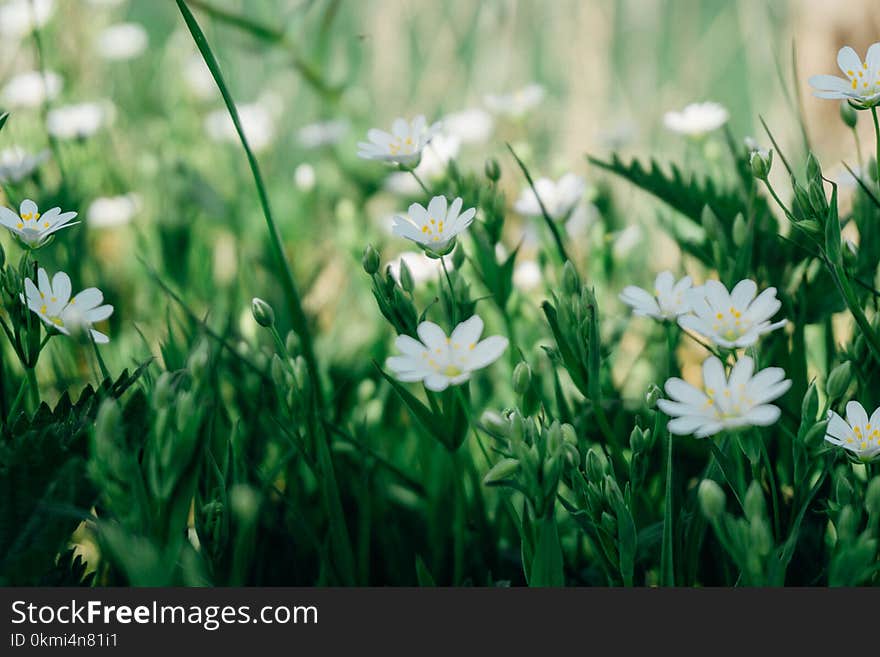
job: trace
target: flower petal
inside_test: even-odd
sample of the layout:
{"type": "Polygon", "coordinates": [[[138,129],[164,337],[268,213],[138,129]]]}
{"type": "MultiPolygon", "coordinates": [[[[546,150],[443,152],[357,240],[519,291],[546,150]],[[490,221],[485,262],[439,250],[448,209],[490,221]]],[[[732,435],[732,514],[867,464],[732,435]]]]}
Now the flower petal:
{"type": "Polygon", "coordinates": [[[478,343],[470,353],[467,363],[467,369],[471,371],[483,368],[496,360],[501,356],[508,346],[508,338],[501,336],[491,336],[478,343]]]}

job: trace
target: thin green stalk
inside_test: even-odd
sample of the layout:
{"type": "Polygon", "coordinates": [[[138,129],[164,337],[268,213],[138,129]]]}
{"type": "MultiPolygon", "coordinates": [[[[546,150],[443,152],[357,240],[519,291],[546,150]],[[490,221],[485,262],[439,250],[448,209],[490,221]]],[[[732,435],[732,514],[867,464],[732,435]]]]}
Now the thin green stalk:
{"type": "Polygon", "coordinates": [[[98,348],[97,344],[94,339],[89,340],[92,344],[95,356],[99,366],[103,380],[107,380],[111,378],[108,370],[106,366],[98,348]]]}
{"type": "Polygon", "coordinates": [[[23,377],[18,391],[8,415],[7,424],[12,422],[25,396],[25,394],[28,389],[28,380],[23,377]]]}
{"type": "Polygon", "coordinates": [[[406,169],[414,178],[425,193],[430,196],[431,192],[422,180],[418,175],[413,168],[408,168],[410,169],[406,169]]]}
{"type": "Polygon", "coordinates": [[[463,471],[458,449],[453,451],[449,451],[452,462],[452,469],[454,496],[454,518],[452,530],[453,534],[453,575],[452,586],[460,585],[463,579],[464,571],[464,555],[466,523],[466,494],[463,484],[463,471]]]}
{"type": "Polygon", "coordinates": [[[33,403],[33,408],[35,409],[39,407],[40,401],[40,396],[38,383],[37,381],[34,367],[29,367],[25,369],[26,377],[30,391],[33,403]]]}
{"type": "Polygon", "coordinates": [[[871,108],[872,116],[875,134],[875,164],[877,184],[880,185],[880,120],[878,120],[878,116],[877,107],[875,106],[871,108]]]}
{"type": "Polygon", "coordinates": [[[445,260],[445,257],[441,257],[440,260],[447,284],[449,288],[450,297],[451,317],[452,327],[457,326],[457,302],[454,289],[445,260]]]}
{"type": "Polygon", "coordinates": [[[767,472],[771,494],[772,508],[774,524],[775,536],[779,537],[781,534],[779,499],[776,481],[776,477],[765,442],[756,430],[756,434],[760,443],[762,455],[767,472]]]}
{"type": "Polygon", "coordinates": [[[864,162],[861,147],[860,139],[858,133],[857,128],[854,126],[852,130],[854,140],[857,154],[857,158],[860,170],[860,171],[864,172],[864,162]]]}
{"type": "Polygon", "coordinates": [[[675,587],[674,566],[674,555],[673,538],[674,534],[673,519],[673,492],[672,488],[673,478],[673,438],[670,432],[666,430],[667,440],[667,458],[664,513],[661,555],[661,585],[667,587],[675,587]]]}
{"type": "Polygon", "coordinates": [[[217,61],[200,26],[186,4],[185,0],[176,0],[177,5],[194,40],[217,84],[243,147],[254,179],[260,203],[268,229],[272,248],[283,273],[281,280],[288,302],[294,328],[300,339],[306,364],[313,382],[318,406],[324,408],[324,398],[322,386],[308,323],[290,265],[284,253],[280,232],[274,220],[268,196],[259,165],[246,137],[236,108],[217,61]]]}

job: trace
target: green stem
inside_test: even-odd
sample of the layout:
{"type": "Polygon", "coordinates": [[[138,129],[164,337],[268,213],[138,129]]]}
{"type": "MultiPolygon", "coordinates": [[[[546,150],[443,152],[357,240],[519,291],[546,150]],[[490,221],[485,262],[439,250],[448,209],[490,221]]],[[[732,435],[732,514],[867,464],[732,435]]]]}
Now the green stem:
{"type": "Polygon", "coordinates": [[[12,422],[25,396],[25,392],[28,390],[28,380],[25,378],[22,380],[18,391],[8,415],[8,423],[12,422]]]}
{"type": "Polygon", "coordinates": [[[777,204],[783,211],[786,215],[788,219],[792,221],[797,221],[792,213],[782,201],[779,197],[770,183],[766,178],[764,181],[766,187],[773,198],[777,204]]]}
{"type": "Polygon", "coordinates": [[[97,343],[93,338],[91,341],[94,353],[100,369],[103,380],[108,380],[111,378],[108,370],[98,348],[97,343]]]}
{"type": "Polygon", "coordinates": [[[775,536],[780,537],[781,533],[779,502],[778,492],[776,482],[776,477],[771,460],[765,443],[762,436],[756,431],[757,438],[760,443],[762,455],[767,473],[771,494],[772,507],[774,523],[775,536]]]}
{"type": "Polygon", "coordinates": [[[440,257],[440,260],[447,284],[449,288],[450,298],[451,315],[452,329],[457,325],[457,302],[454,289],[447,267],[445,260],[445,257],[440,257]]]}
{"type": "Polygon", "coordinates": [[[30,391],[33,403],[33,409],[38,409],[40,402],[40,397],[39,388],[35,372],[35,368],[31,367],[25,368],[26,377],[30,391]]]}
{"type": "Polygon", "coordinates": [[[422,180],[416,173],[414,169],[410,168],[406,169],[414,178],[425,193],[429,196],[431,195],[431,192],[422,180]]]}
{"type": "Polygon", "coordinates": [[[878,185],[880,185],[880,120],[878,120],[878,116],[877,107],[875,106],[871,108],[871,109],[875,135],[875,158],[876,180],[878,185]]]}
{"type": "Polygon", "coordinates": [[[290,308],[292,322],[301,342],[304,358],[312,380],[318,406],[324,407],[323,391],[307,318],[303,309],[300,296],[294,280],[292,270],[284,252],[280,233],[273,216],[268,196],[259,166],[246,137],[234,102],[223,77],[218,63],[201,28],[186,4],[185,0],[176,0],[177,5],[194,40],[217,84],[243,147],[253,176],[261,206],[269,232],[270,242],[276,258],[283,273],[281,280],[290,308]]]}
{"type": "Polygon", "coordinates": [[[675,581],[674,573],[673,522],[673,438],[671,433],[667,431],[667,458],[664,515],[661,557],[661,585],[667,587],[675,587],[675,581]]]}
{"type": "Polygon", "coordinates": [[[855,125],[852,129],[853,136],[857,153],[857,158],[861,174],[864,175],[864,162],[861,147],[860,139],[855,125]]]}
{"type": "Polygon", "coordinates": [[[459,450],[449,451],[452,462],[452,469],[454,496],[454,517],[452,529],[453,535],[453,586],[460,585],[463,579],[464,569],[464,544],[466,525],[466,496],[462,479],[463,473],[459,454],[459,450]]]}

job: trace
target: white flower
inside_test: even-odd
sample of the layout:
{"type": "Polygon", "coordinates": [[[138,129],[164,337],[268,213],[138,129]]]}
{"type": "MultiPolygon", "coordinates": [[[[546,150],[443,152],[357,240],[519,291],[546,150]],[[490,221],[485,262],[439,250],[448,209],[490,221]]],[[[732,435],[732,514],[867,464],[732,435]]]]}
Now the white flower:
{"type": "Polygon", "coordinates": [[[489,94],[484,97],[485,104],[492,112],[516,118],[522,117],[529,111],[541,103],[545,95],[545,90],[541,85],[533,83],[512,93],[502,94],[489,94]]]}
{"type": "Polygon", "coordinates": [[[842,47],[838,53],[837,62],[846,79],[831,75],[817,75],[810,78],[809,83],[814,89],[813,94],[819,98],[848,100],[857,106],[864,108],[875,106],[880,102],[880,43],[874,43],[869,47],[864,63],[850,46],[842,47]]]}
{"type": "Polygon", "coordinates": [[[444,116],[442,121],[444,133],[457,139],[462,143],[485,143],[491,135],[494,127],[494,121],[491,115],[481,108],[470,108],[444,116]]]}
{"type": "Polygon", "coordinates": [[[876,409],[869,419],[863,406],[858,401],[849,401],[846,406],[846,421],[833,411],[828,411],[828,422],[825,438],[828,442],[841,447],[853,453],[861,460],[868,461],[880,454],[880,408],[876,409]]]}
{"type": "Polygon", "coordinates": [[[668,424],[669,433],[680,435],[693,435],[698,438],[708,437],[727,429],[733,429],[749,426],[768,426],[776,422],[781,414],[779,408],[768,403],[783,395],[791,385],[791,381],[784,378],[786,373],[780,368],[769,367],[754,374],[754,360],[749,357],[742,357],[733,365],[728,378],[721,361],[712,355],[704,361],[702,366],[703,388],[698,388],[676,377],[667,380],[664,387],[671,400],[661,399],[657,403],[661,411],[674,418],[668,424]]]}
{"type": "Polygon", "coordinates": [[[368,142],[358,142],[358,157],[365,159],[376,160],[396,163],[405,166],[415,165],[419,160],[425,147],[440,129],[440,124],[436,123],[428,127],[424,115],[418,115],[411,123],[402,118],[398,118],[393,122],[391,133],[376,129],[370,129],[367,134],[368,142]]]}
{"type": "MultiPolygon", "coordinates": [[[[413,281],[416,286],[422,283],[435,278],[442,273],[442,264],[438,259],[428,257],[423,252],[407,251],[402,253],[396,258],[389,262],[392,277],[400,284],[400,264],[404,262],[412,275],[413,281]]],[[[447,268],[451,270],[454,266],[450,259],[447,263],[447,268]]]]}
{"type": "Polygon", "coordinates": [[[45,149],[32,155],[19,146],[15,145],[0,151],[0,182],[7,183],[18,183],[32,175],[41,164],[49,158],[49,150],[45,149]]]}
{"type": "Polygon", "coordinates": [[[110,197],[101,197],[94,200],[89,206],[86,213],[87,224],[94,228],[110,228],[124,225],[130,223],[136,214],[141,210],[142,204],[141,197],[133,192],[125,195],[110,197]]]}
{"type": "Polygon", "coordinates": [[[208,100],[215,97],[220,93],[211,72],[203,58],[200,54],[192,54],[186,61],[183,66],[183,78],[193,95],[202,100],[208,100]]]}
{"type": "Polygon", "coordinates": [[[461,213],[463,202],[462,198],[455,198],[450,206],[445,196],[434,196],[426,208],[415,202],[409,208],[407,216],[395,215],[393,219],[392,234],[409,239],[426,248],[438,253],[447,249],[457,235],[466,229],[472,222],[476,213],[476,208],[470,208],[461,213]]]}
{"type": "Polygon", "coordinates": [[[98,35],[96,43],[96,50],[101,57],[108,60],[127,60],[137,57],[145,51],[148,45],[148,35],[142,24],[131,22],[114,24],[106,28],[98,35]]]}
{"type": "Polygon", "coordinates": [[[350,129],[350,125],[348,121],[343,119],[337,119],[310,124],[300,128],[297,134],[298,140],[301,146],[305,148],[310,149],[337,144],[344,138],[350,129]]]}
{"type": "Polygon", "coordinates": [[[623,259],[629,255],[633,250],[642,240],[642,230],[638,225],[632,224],[616,234],[613,239],[612,250],[613,256],[619,260],[623,259]]]}
{"type": "Polygon", "coordinates": [[[55,99],[60,92],[63,84],[60,75],[51,71],[30,71],[16,75],[7,82],[0,94],[3,104],[10,108],[37,108],[43,106],[45,102],[55,99]]]}
{"type": "Polygon", "coordinates": [[[722,105],[713,102],[692,103],[680,111],[669,111],[664,116],[664,124],[668,130],[691,137],[700,137],[721,127],[727,122],[729,115],[727,111],[722,105]]]}
{"type": "Polygon", "coordinates": [[[51,235],[60,230],[75,225],[80,222],[69,223],[77,216],[77,212],[66,212],[62,213],[60,207],[55,207],[41,214],[38,210],[38,206],[31,200],[24,200],[20,206],[19,214],[8,208],[0,206],[0,225],[2,225],[27,248],[34,249],[44,245],[51,235]]]}
{"type": "Polygon", "coordinates": [[[72,287],[70,279],[64,271],[56,273],[51,282],[45,269],[39,268],[37,274],[38,286],[29,277],[24,280],[25,293],[22,297],[22,301],[49,326],[67,335],[75,335],[88,330],[93,341],[100,344],[109,342],[109,338],[104,334],[92,328],[93,324],[108,318],[113,312],[113,305],[103,305],[103,294],[98,288],[88,288],[71,298],[72,287]]]}
{"type": "Polygon", "coordinates": [[[560,219],[566,216],[583,197],[586,187],[584,179],[572,173],[568,173],[555,182],[548,178],[540,178],[534,182],[534,190],[530,187],[525,188],[513,207],[518,213],[528,216],[542,216],[541,202],[551,219],[560,219]]]}
{"type": "MultiPolygon", "coordinates": [[[[256,152],[262,151],[273,142],[275,134],[275,122],[271,111],[260,102],[236,106],[243,131],[251,148],[256,152]]],[[[205,119],[204,126],[209,137],[215,141],[222,142],[239,143],[239,138],[231,117],[226,109],[221,109],[210,113],[205,119]]]]}
{"type": "Polygon", "coordinates": [[[514,269],[513,276],[513,283],[517,288],[526,292],[534,290],[540,286],[542,279],[542,273],[539,265],[533,260],[526,260],[517,264],[514,269]]]}
{"type": "Polygon", "coordinates": [[[656,276],[653,294],[641,288],[634,286],[626,286],[619,296],[621,301],[632,308],[635,315],[650,317],[660,320],[672,320],[690,311],[690,298],[692,291],[692,280],[688,275],[676,282],[673,274],[669,271],[663,271],[656,276]]]}
{"type": "Polygon", "coordinates": [[[741,281],[729,292],[723,284],[715,280],[710,280],[692,292],[690,300],[692,314],[681,315],[677,321],[682,328],[692,330],[709,339],[714,343],[725,348],[736,348],[745,347],[755,344],[761,336],[785,325],[786,319],[771,324],[770,318],[781,308],[781,303],[776,297],[776,288],[766,288],[756,299],[757,285],[754,281],[746,279],[741,281]]]}
{"type": "Polygon", "coordinates": [[[115,112],[114,107],[109,101],[99,103],[90,102],[63,106],[52,109],[47,116],[47,130],[54,136],[60,139],[83,139],[93,135],[104,126],[113,120],[115,112]]]}
{"type": "Polygon", "coordinates": [[[448,338],[439,326],[431,322],[422,322],[417,330],[421,342],[407,335],[399,335],[394,345],[404,355],[389,357],[385,364],[399,380],[407,382],[422,381],[429,390],[441,392],[451,385],[458,385],[468,380],[472,373],[487,366],[499,358],[508,346],[508,339],[502,336],[492,336],[479,341],[484,325],[480,317],[475,315],[457,326],[448,338]]]}
{"type": "Polygon", "coordinates": [[[0,6],[0,36],[15,39],[27,36],[36,28],[44,26],[54,14],[54,0],[11,0],[0,6]]]}
{"type": "MultiPolygon", "coordinates": [[[[436,135],[423,151],[421,159],[414,169],[415,174],[422,180],[434,180],[443,176],[447,168],[448,163],[458,155],[460,148],[460,143],[457,137],[448,136],[442,133],[436,135]]],[[[403,195],[412,195],[421,193],[421,187],[414,177],[409,172],[397,171],[391,173],[386,180],[385,187],[391,192],[403,195]]]]}
{"type": "Polygon", "coordinates": [[[314,188],[316,181],[316,176],[314,168],[309,163],[303,163],[296,167],[294,174],[294,181],[296,186],[300,191],[307,192],[314,188]]]}

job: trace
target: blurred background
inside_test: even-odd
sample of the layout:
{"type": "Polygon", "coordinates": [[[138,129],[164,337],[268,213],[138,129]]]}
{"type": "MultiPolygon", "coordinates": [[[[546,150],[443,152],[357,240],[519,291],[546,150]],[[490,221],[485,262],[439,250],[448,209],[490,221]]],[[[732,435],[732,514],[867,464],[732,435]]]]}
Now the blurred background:
{"type": "MultiPolygon", "coordinates": [[[[578,257],[589,264],[594,250],[610,243],[624,276],[603,291],[610,300],[625,282],[647,282],[659,268],[688,269],[672,240],[652,231],[656,207],[630,191],[617,196],[616,224],[593,232],[595,186],[610,183],[607,175],[587,165],[585,153],[606,157],[611,151],[687,162],[694,144],[663,128],[663,114],[697,101],[714,100],[729,109],[731,134],[768,143],[757,117],[763,116],[784,148],[804,152],[797,117],[798,93],[810,140],[827,166],[855,158],[852,136],[838,118],[838,104],[812,98],[805,80],[815,73],[836,73],[836,49],[848,43],[861,53],[880,36],[876,3],[866,0],[739,1],[713,0],[468,1],[452,0],[194,0],[190,3],[219,59],[268,182],[270,195],[307,307],[318,323],[319,349],[340,361],[362,359],[366,349],[387,338],[359,263],[363,247],[372,242],[392,264],[408,247],[390,236],[390,216],[422,196],[409,177],[355,157],[356,145],[370,127],[388,128],[395,117],[422,114],[447,123],[419,169],[427,180],[441,177],[450,158],[462,169],[481,171],[486,158],[497,158],[511,208],[524,184],[504,144],[509,141],[537,177],[576,173],[587,181],[585,201],[568,233],[578,257]]],[[[214,84],[171,0],[4,0],[0,5],[0,105],[12,114],[0,138],[4,195],[8,206],[32,196],[46,209],[55,203],[79,212],[84,224],[65,233],[39,255],[43,266],[69,271],[75,288],[98,285],[116,307],[109,329],[108,363],[120,368],[154,353],[169,325],[168,302],[148,273],[150,268],[181,293],[192,310],[249,341],[257,332],[249,310],[250,297],[280,298],[279,285],[265,274],[269,255],[265,227],[246,162],[214,84]]],[[[516,281],[527,312],[539,313],[529,294],[541,285],[541,249],[530,223],[512,212],[509,249],[523,241],[516,281]]],[[[61,380],[77,365],[76,356],[53,345],[43,364],[61,380]]],[[[437,275],[420,255],[405,255],[418,279],[437,275]]],[[[698,145],[709,162],[720,154],[721,136],[698,145]]],[[[870,126],[863,120],[864,144],[871,144],[870,126]]],[[[612,299],[609,314],[623,313],[612,299]]]]}

